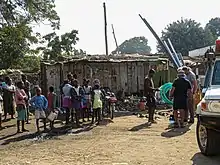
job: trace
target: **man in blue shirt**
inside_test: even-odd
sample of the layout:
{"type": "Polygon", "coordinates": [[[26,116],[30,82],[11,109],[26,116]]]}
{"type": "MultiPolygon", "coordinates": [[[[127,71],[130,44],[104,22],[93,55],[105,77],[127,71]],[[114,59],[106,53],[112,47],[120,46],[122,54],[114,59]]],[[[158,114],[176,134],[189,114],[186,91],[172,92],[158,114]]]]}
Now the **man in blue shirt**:
{"type": "Polygon", "coordinates": [[[41,88],[37,88],[36,90],[36,94],[35,96],[31,98],[30,103],[33,107],[35,110],[35,116],[36,120],[37,132],[39,132],[40,131],[39,126],[39,119],[43,119],[44,127],[44,131],[46,131],[46,117],[45,110],[46,110],[48,106],[48,102],[45,96],[41,94],[41,88]]]}

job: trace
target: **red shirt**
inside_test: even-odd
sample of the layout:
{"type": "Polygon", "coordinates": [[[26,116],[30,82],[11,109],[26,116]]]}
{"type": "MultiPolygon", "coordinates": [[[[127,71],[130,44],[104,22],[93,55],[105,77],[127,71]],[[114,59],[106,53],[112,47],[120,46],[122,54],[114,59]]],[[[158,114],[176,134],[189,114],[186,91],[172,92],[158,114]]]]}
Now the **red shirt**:
{"type": "Polygon", "coordinates": [[[53,93],[48,93],[47,100],[48,98],[48,109],[52,109],[53,107],[53,93]]]}

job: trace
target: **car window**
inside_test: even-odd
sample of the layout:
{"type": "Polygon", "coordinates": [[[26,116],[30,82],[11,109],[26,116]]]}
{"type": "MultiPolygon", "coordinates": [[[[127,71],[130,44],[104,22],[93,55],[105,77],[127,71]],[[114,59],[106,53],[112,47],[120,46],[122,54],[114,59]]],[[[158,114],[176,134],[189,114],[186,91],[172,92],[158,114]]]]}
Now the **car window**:
{"type": "Polygon", "coordinates": [[[220,61],[216,61],[214,66],[212,79],[212,83],[210,84],[215,85],[220,85],[220,61]]]}

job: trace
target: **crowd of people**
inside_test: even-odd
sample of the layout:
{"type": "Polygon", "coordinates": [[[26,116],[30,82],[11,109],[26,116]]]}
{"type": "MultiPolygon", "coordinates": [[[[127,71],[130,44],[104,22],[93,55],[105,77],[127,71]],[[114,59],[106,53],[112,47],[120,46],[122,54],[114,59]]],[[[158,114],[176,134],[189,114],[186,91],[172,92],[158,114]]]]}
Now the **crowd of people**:
{"type": "MultiPolygon", "coordinates": [[[[54,126],[54,121],[57,116],[50,118],[48,117],[52,114],[55,114],[55,112],[59,112],[57,102],[58,97],[54,90],[54,87],[49,87],[47,96],[42,95],[41,87],[37,86],[34,87],[34,93],[31,97],[30,88],[30,82],[28,82],[26,76],[22,74],[21,81],[16,82],[14,86],[11,77],[5,77],[5,80],[2,80],[1,89],[2,95],[0,95],[0,126],[2,129],[2,122],[1,118],[4,114],[4,120],[2,121],[6,121],[9,114],[11,119],[15,119],[15,111],[17,118],[17,133],[29,131],[25,128],[25,124],[30,124],[30,108],[33,110],[36,122],[36,128],[38,133],[40,130],[40,120],[43,120],[44,131],[53,130],[54,126]],[[46,123],[49,118],[50,128],[47,130],[46,123]]],[[[94,123],[99,124],[101,120],[101,112],[103,101],[103,93],[100,88],[100,82],[97,78],[93,83],[93,86],[90,86],[90,81],[86,79],[83,80],[82,86],[80,86],[76,76],[71,74],[68,74],[67,78],[60,87],[62,98],[62,107],[65,111],[65,120],[66,118],[65,124],[68,125],[75,123],[77,127],[81,127],[81,123],[87,121],[84,119],[90,120],[90,116],[92,120],[92,124],[94,123]],[[80,123],[80,119],[82,120],[80,123]]]]}
{"type": "MultiPolygon", "coordinates": [[[[196,92],[199,90],[197,81],[196,76],[193,72],[190,67],[185,66],[177,69],[177,77],[174,81],[172,87],[172,88],[169,94],[170,96],[173,100],[173,107],[174,123],[174,127],[185,127],[186,123],[190,124],[194,123],[195,108],[194,99],[196,92]]],[[[146,98],[147,102],[148,109],[149,115],[149,123],[156,123],[154,120],[154,112],[156,107],[155,92],[159,90],[160,89],[154,88],[153,75],[155,74],[155,70],[151,69],[150,69],[148,74],[145,79],[144,86],[144,94],[146,98]]]]}
{"type": "MultiPolygon", "coordinates": [[[[15,119],[14,116],[16,110],[17,114],[17,133],[29,131],[25,127],[25,123],[30,125],[29,115],[30,117],[30,107],[32,108],[35,115],[37,132],[40,132],[39,120],[42,119],[44,125],[44,131],[47,131],[46,124],[47,120],[52,113],[55,117],[49,119],[50,125],[49,131],[54,129],[54,121],[57,117],[56,113],[58,108],[57,101],[58,97],[54,90],[54,87],[49,87],[47,96],[42,95],[41,87],[37,86],[35,87],[33,96],[31,96],[30,87],[30,83],[25,75],[22,75],[20,80],[13,85],[11,77],[6,77],[2,84],[1,89],[2,95],[0,95],[0,126],[2,129],[2,116],[4,113],[4,117],[3,121],[7,121],[7,117],[9,114],[11,119],[15,119]]],[[[81,86],[79,83],[76,75],[68,74],[66,80],[61,84],[60,89],[62,100],[61,106],[65,111],[65,123],[67,126],[73,123],[75,123],[77,127],[81,127],[82,122],[90,121],[90,116],[92,120],[91,123],[99,124],[101,120],[101,112],[103,105],[103,98],[104,96],[100,86],[100,81],[97,79],[93,81],[93,85],[90,87],[90,81],[86,79],[83,80],[83,84],[81,86]]],[[[184,67],[178,69],[177,79],[174,80],[170,93],[170,97],[173,97],[173,107],[175,123],[174,127],[184,127],[186,122],[190,123],[194,123],[194,95],[198,89],[197,81],[195,75],[189,67],[184,66],[184,67]],[[178,120],[180,120],[180,126],[178,120]]],[[[148,107],[149,116],[148,121],[150,123],[157,123],[154,119],[154,115],[156,107],[155,92],[160,90],[154,87],[153,77],[156,70],[150,69],[148,74],[145,79],[144,86],[144,94],[146,98],[146,102],[148,107]]]]}

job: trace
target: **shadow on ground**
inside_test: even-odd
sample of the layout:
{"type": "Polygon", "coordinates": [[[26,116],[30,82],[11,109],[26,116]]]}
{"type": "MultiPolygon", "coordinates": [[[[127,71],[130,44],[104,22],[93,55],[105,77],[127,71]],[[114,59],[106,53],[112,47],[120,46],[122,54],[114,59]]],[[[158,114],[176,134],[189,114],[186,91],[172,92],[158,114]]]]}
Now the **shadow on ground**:
{"type": "Polygon", "coordinates": [[[191,159],[192,161],[192,165],[220,165],[220,156],[211,157],[207,157],[200,153],[196,153],[191,159]]]}
{"type": "MultiPolygon", "coordinates": [[[[59,139],[59,136],[71,134],[73,135],[84,134],[87,132],[91,131],[93,128],[97,126],[98,125],[92,124],[89,122],[83,123],[82,128],[76,128],[74,124],[73,124],[69,126],[64,126],[64,124],[63,120],[56,120],[55,123],[55,127],[52,131],[44,133],[43,132],[41,133],[32,132],[17,134],[16,133],[11,131],[7,132],[7,134],[2,137],[0,137],[0,145],[8,145],[8,144],[22,141],[26,140],[33,141],[42,141],[52,139],[59,139]]],[[[116,118],[118,117],[129,116],[133,114],[130,112],[115,112],[114,117],[116,118]]],[[[99,126],[106,126],[109,124],[114,122],[114,121],[108,118],[104,118],[100,123],[99,126]]],[[[17,121],[15,119],[11,125],[6,125],[5,127],[7,128],[14,127],[16,132],[16,124],[12,124],[17,121]]],[[[47,127],[49,124],[50,123],[47,123],[47,127]]],[[[34,123],[35,122],[31,123],[34,124],[34,123]]]]}
{"type": "Polygon", "coordinates": [[[134,128],[129,129],[129,131],[135,132],[143,129],[149,128],[151,125],[148,121],[147,123],[145,123],[132,127],[134,128]]]}
{"type": "Polygon", "coordinates": [[[161,135],[163,137],[170,138],[179,136],[183,135],[189,131],[190,129],[191,124],[189,125],[187,125],[183,128],[179,128],[165,129],[169,131],[162,132],[161,135]]]}
{"type": "MultiPolygon", "coordinates": [[[[7,145],[11,143],[17,142],[25,140],[30,140],[36,142],[40,142],[45,140],[54,139],[58,140],[60,139],[59,136],[66,135],[77,135],[82,133],[84,134],[87,132],[91,131],[97,125],[89,123],[84,123],[81,128],[76,128],[76,126],[74,124],[69,126],[62,126],[54,128],[53,131],[41,132],[39,133],[33,132],[18,134],[14,133],[4,136],[0,138],[0,145],[7,145]]],[[[109,119],[105,118],[100,122],[99,126],[105,126],[109,124],[109,123],[113,123],[113,121],[109,119]]],[[[59,121],[55,122],[58,123],[59,123],[59,121]]]]}
{"type": "Polygon", "coordinates": [[[41,141],[43,140],[54,139],[58,139],[58,136],[63,135],[67,133],[68,133],[69,130],[73,128],[63,127],[59,127],[61,128],[57,128],[52,132],[48,132],[44,133],[43,132],[37,133],[38,132],[31,133],[31,132],[29,133],[15,134],[16,133],[2,137],[1,140],[5,140],[0,143],[2,145],[7,145],[11,143],[17,142],[25,140],[41,141]],[[58,133],[57,131],[59,129],[58,133]],[[11,137],[13,138],[10,138],[11,137]]]}

